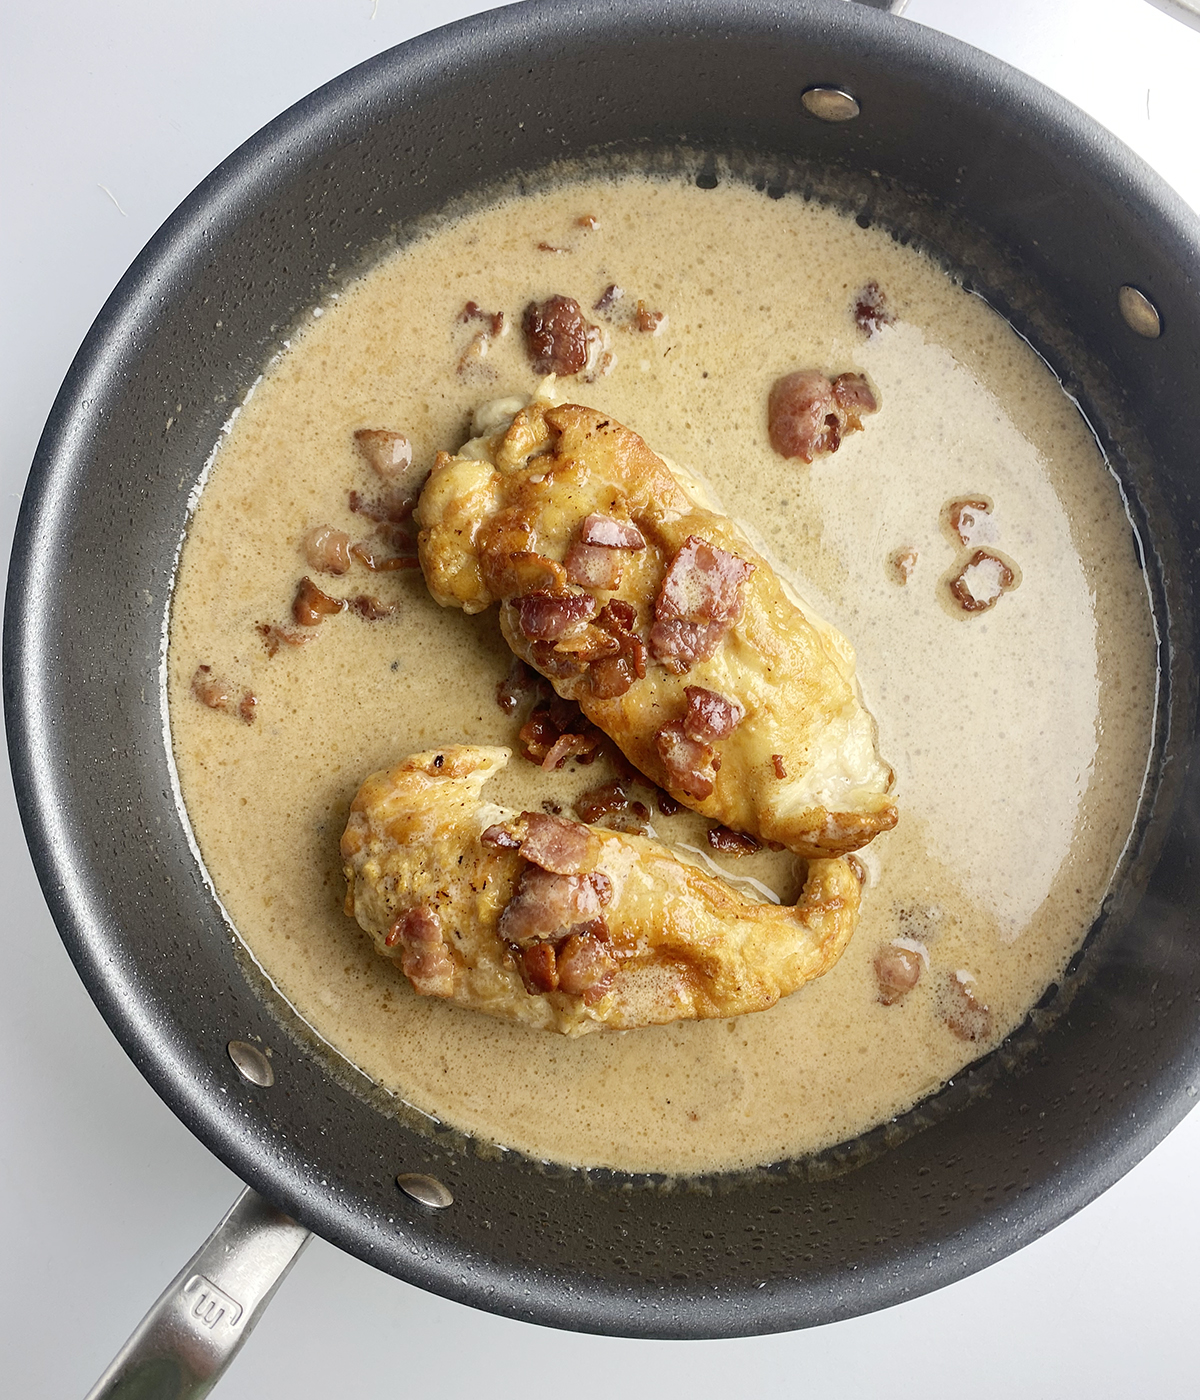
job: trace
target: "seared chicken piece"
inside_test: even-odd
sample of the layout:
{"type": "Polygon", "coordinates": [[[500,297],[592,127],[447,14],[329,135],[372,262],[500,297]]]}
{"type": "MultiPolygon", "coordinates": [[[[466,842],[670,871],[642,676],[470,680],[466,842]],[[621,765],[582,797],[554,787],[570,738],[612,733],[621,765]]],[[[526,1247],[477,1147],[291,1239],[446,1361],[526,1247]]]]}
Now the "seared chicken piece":
{"type": "Polygon", "coordinates": [[[860,900],[860,881],[846,859],[813,860],[798,905],[787,907],[750,899],[649,839],[536,813],[515,814],[481,800],[482,784],[508,761],[507,749],[461,746],[411,756],[392,769],[367,777],[354,800],[340,846],[348,884],[346,909],[373,938],[379,952],[396,960],[416,991],[503,1018],[570,1035],[763,1010],[834,965],[854,931],[860,900]]]}
{"type": "Polygon", "coordinates": [[[592,408],[533,402],[490,436],[471,441],[455,456],[440,452],[417,507],[420,560],[428,586],[439,603],[476,613],[499,601],[501,628],[510,646],[614,740],[632,763],[679,801],[727,826],[810,858],[853,851],[896,823],[891,770],[878,756],[874,721],[859,699],[851,647],[835,630],[805,611],[730,520],[707,509],[640,437],[592,408]]]}

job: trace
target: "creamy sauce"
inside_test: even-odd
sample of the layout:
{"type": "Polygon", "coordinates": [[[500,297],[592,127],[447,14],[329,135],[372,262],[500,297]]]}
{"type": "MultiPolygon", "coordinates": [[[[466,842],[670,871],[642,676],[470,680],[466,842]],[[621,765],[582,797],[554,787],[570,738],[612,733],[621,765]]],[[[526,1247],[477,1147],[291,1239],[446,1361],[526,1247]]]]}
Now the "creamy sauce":
{"type": "MultiPolygon", "coordinates": [[[[445,223],[328,300],[259,383],[222,445],[181,554],[168,657],[170,716],[181,790],[209,874],[245,945],[306,1022],[375,1081],[417,1108],[480,1138],[565,1163],[684,1173],[747,1167],[824,1149],[902,1113],[1002,1039],[1061,974],[1095,918],[1134,824],[1151,741],[1156,670],[1148,595],[1119,493],[1081,417],[1041,361],[996,315],[915,252],[828,209],[726,183],[714,190],[632,177],[529,194],[445,223]],[[418,997],[345,914],[337,842],[359,780],[411,752],[460,741],[516,745],[516,726],[493,699],[510,659],[493,611],[474,618],[436,607],[417,572],[318,578],[331,594],[370,593],[398,605],[398,615],[373,623],[347,613],[325,620],[311,644],[267,655],[255,624],[288,621],[308,529],[328,523],[363,539],[370,526],[347,509],[348,488],[376,495],[379,484],[353,446],[355,428],[394,427],[411,437],[418,463],[461,444],[480,401],[537,389],[521,343],[520,314],[529,300],[568,294],[587,310],[611,282],[669,318],[655,334],[611,328],[616,367],[593,383],[565,380],[561,397],[593,405],[640,432],[657,451],[688,467],[856,648],[861,684],[896,776],[900,824],[860,854],[870,873],[859,931],[834,971],[764,1014],[565,1040],[418,997]],[[866,372],[882,406],[836,453],[809,466],[777,457],[767,441],[766,394],[777,376],[805,366],[866,372]],[[987,611],[967,616],[947,588],[971,554],[945,525],[948,501],[989,500],[989,547],[1017,565],[1020,582],[987,611]],[[897,1005],[881,1005],[873,960],[896,937],[928,959],[916,988],[897,1005]],[[947,982],[961,971],[993,1013],[990,1038],[970,1043],[945,1023],[947,982]],[[259,699],[253,725],[200,704],[189,685],[199,663],[259,699]],[[466,301],[505,314],[512,331],[460,374],[456,367],[478,324],[458,320],[466,301]],[[856,292],[871,279],[883,288],[896,321],[868,339],[851,315],[856,292]],[[903,550],[917,555],[903,585],[892,560],[903,550]]],[[[519,808],[561,802],[611,775],[601,764],[547,775],[517,757],[484,796],[519,808]]],[[[728,870],[794,894],[797,876],[785,857],[728,858],[728,870]]],[[[654,822],[661,838],[703,846],[703,825],[689,815],[654,822]]]]}

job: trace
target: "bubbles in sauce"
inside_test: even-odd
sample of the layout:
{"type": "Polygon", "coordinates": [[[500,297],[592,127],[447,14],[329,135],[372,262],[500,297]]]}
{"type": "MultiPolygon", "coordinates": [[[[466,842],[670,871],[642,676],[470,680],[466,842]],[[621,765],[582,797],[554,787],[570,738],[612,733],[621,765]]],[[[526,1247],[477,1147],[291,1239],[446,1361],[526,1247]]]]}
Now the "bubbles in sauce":
{"type": "MultiPolygon", "coordinates": [[[[727,181],[712,189],[632,177],[559,186],[443,223],[333,298],[269,370],[231,428],[195,513],[178,572],[167,661],[171,724],[182,793],[207,869],[247,948],[313,1028],[386,1089],[458,1128],[542,1158],[638,1171],[693,1172],[739,1168],[820,1150],[904,1111],[1008,1034],[1067,965],[1099,909],[1134,822],[1151,739],[1155,670],[1148,600],[1119,494],[1081,417],[1042,363],[986,306],[887,235],[792,196],[774,200],[727,181]],[[412,567],[368,568],[366,560],[407,555],[401,538],[378,543],[350,499],[376,500],[382,482],[354,441],[363,428],[401,435],[416,470],[461,443],[479,402],[537,389],[520,331],[525,308],[566,297],[604,325],[579,374],[559,381],[560,395],[609,412],[692,472],[857,650],[859,677],[896,776],[900,824],[858,854],[866,880],[863,919],[847,953],[829,974],[762,1015],[563,1040],[418,997],[345,914],[337,845],[350,800],[365,774],[440,743],[516,744],[520,717],[495,702],[511,661],[494,616],[440,611],[412,567]],[[808,368],[867,376],[880,410],[813,464],[779,458],[768,441],[767,394],[780,377],[808,368]],[[313,628],[294,627],[292,608],[318,526],[355,542],[346,571],[322,573],[321,592],[378,605],[327,612],[313,628]],[[979,550],[1020,567],[984,608],[964,613],[947,586],[979,550]],[[191,684],[199,666],[257,701],[253,724],[198,699],[191,684]],[[974,503],[969,536],[946,531],[947,502],[974,503]]],[[[736,877],[792,898],[799,873],[786,854],[723,851],[693,814],[657,807],[653,830],[736,877]]],[[[515,758],[490,797],[516,807],[562,809],[616,776],[602,760],[550,772],[515,758]]]]}

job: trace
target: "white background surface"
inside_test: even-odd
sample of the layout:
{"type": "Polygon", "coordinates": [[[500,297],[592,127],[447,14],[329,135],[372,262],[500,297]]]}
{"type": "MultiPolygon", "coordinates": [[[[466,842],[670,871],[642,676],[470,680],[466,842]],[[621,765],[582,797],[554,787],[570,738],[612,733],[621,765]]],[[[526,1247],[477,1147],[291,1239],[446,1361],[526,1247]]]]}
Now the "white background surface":
{"type": "MultiPolygon", "coordinates": [[[[591,1397],[872,1394],[907,1398],[1200,1396],[1194,1334],[1200,1291],[1200,1222],[1194,1182],[1200,1173],[1200,1115],[1195,1115],[1101,1200],[1038,1243],[963,1283],[884,1313],[804,1333],[726,1342],[649,1343],[566,1335],[484,1315],[420,1292],[314,1241],[219,1389],[221,1398],[486,1394],[496,1400],[556,1390],[591,1397]]],[[[5,0],[0,26],[4,306],[0,344],[0,546],[7,558],[24,478],[56,389],[92,319],[129,263],[171,209],[237,144],[302,95],[360,60],[433,26],[490,6],[459,0],[339,0],[5,0]]],[[[0,1394],[27,1399],[82,1396],[148,1306],[236,1196],[238,1181],[183,1129],[126,1060],[83,992],[46,912],[19,829],[6,765],[0,785],[0,1260],[0,1394]]],[[[907,17],[971,41],[1049,83],[1115,130],[1200,209],[1200,35],[1139,0],[910,0],[907,17]]]]}

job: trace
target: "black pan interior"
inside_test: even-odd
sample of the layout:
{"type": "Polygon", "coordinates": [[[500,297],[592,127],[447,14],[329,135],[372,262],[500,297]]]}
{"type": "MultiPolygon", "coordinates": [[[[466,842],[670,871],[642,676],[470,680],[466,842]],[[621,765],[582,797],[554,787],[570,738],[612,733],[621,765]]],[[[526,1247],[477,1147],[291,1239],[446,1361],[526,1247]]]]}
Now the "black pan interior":
{"type": "Polygon", "coordinates": [[[1015,1249],[1078,1209],[1139,1159],[1190,1107],[1200,1054],[1200,794],[1188,767],[1196,726],[1195,679],[1200,443],[1187,395],[1200,381],[1200,236],[1183,204],[1115,142],[1031,80],[919,26],[846,5],[622,0],[590,9],[546,0],[487,14],[378,57],[305,100],[240,149],[172,216],[119,286],[83,346],[48,422],[22,510],[8,593],[4,677],[10,746],[26,830],[53,915],[90,992],[134,1060],[180,1117],[246,1181],[339,1246],[422,1287],[512,1316],[576,1329],[661,1337],[736,1335],[822,1323],[887,1305],[947,1283],[1015,1249]],[[559,161],[590,157],[695,166],[701,180],[728,176],[718,153],[773,193],[795,187],[838,200],[933,249],[999,306],[1057,367],[1097,425],[1147,541],[1163,639],[1162,743],[1155,801],[1123,894],[1090,944],[1071,1000],[898,1129],[815,1162],[784,1165],[751,1178],[682,1183],[553,1169],[417,1126],[385,1106],[360,1074],[311,1046],[238,950],[190,849],[173,798],[159,682],[164,615],[190,494],[228,413],[299,316],[348,268],[446,203],[559,161]],[[1150,294],[1164,316],[1160,340],[1140,340],[1118,316],[1115,291],[1128,282],[1150,294]],[[854,92],[862,116],[837,127],[810,118],[798,99],[814,83],[854,92]],[[225,1055],[229,1039],[259,1039],[274,1050],[275,1087],[246,1084],[225,1055]],[[396,1190],[396,1172],[430,1171],[451,1185],[456,1205],[432,1215],[396,1190]]]}

